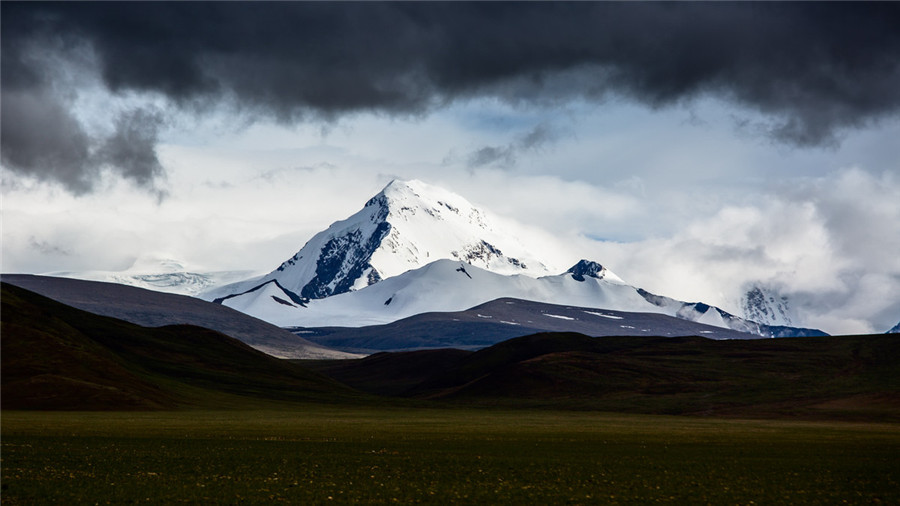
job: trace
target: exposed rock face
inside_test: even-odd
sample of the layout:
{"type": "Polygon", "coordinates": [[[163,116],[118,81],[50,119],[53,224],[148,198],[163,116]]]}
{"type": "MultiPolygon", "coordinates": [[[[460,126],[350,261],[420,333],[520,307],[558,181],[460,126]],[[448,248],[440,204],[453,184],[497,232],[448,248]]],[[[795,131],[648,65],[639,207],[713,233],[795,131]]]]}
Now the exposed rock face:
{"type": "Polygon", "coordinates": [[[357,280],[364,278],[367,286],[381,280],[380,274],[370,263],[372,255],[390,231],[391,225],[386,222],[381,222],[370,236],[364,238],[359,229],[343,236],[333,238],[326,243],[316,261],[315,276],[301,290],[301,296],[313,299],[321,298],[350,291],[357,280]]]}
{"type": "Polygon", "coordinates": [[[582,259],[575,265],[568,270],[567,273],[571,273],[573,279],[583,282],[587,276],[598,279],[603,279],[606,273],[606,269],[599,263],[582,259]]]}

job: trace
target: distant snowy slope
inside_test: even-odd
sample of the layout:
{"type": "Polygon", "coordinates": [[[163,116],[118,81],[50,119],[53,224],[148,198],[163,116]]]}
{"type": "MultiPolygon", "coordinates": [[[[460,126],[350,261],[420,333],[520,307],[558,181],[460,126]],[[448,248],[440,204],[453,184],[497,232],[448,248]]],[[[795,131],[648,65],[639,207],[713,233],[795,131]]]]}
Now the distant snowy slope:
{"type": "Polygon", "coordinates": [[[253,275],[254,271],[222,271],[208,272],[187,266],[183,262],[169,258],[149,255],[136,260],[132,266],[122,271],[59,271],[46,273],[42,275],[49,276],[114,283],[170,293],[195,296],[213,287],[245,279],[253,275]]]}
{"type": "Polygon", "coordinates": [[[211,300],[238,294],[271,280],[277,280],[282,287],[304,298],[319,299],[360,289],[440,259],[458,260],[500,274],[546,275],[551,273],[543,261],[533,257],[525,245],[494,222],[492,218],[460,196],[446,190],[417,181],[400,181],[394,180],[367,202],[361,210],[349,218],[335,223],[309,240],[302,249],[267,275],[207,291],[202,297],[211,300]]]}

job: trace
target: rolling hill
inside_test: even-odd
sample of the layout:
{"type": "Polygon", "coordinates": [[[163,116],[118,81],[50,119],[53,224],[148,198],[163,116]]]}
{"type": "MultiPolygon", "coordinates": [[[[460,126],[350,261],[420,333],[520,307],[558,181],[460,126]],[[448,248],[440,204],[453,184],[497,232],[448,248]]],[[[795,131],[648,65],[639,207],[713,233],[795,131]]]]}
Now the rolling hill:
{"type": "Polygon", "coordinates": [[[186,324],[149,328],[75,309],[21,288],[2,283],[0,316],[2,388],[2,409],[81,410],[141,410],[256,407],[302,403],[355,404],[413,403],[418,405],[601,410],[638,413],[773,418],[795,417],[900,422],[900,339],[895,335],[850,336],[740,340],[713,340],[701,337],[619,336],[595,338],[576,333],[545,332],[511,339],[477,351],[446,349],[377,354],[354,360],[285,360],[273,358],[219,332],[186,324]]]}
{"type": "Polygon", "coordinates": [[[191,325],[173,325],[156,328],[147,328],[117,319],[97,315],[68,306],[16,286],[2,283],[0,318],[2,333],[2,409],[85,410],[131,410],[170,409],[187,407],[251,405],[263,401],[303,401],[336,402],[359,398],[360,394],[333,380],[294,364],[271,357],[219,332],[191,325]]]}
{"type": "Polygon", "coordinates": [[[280,358],[352,358],[356,356],[316,345],[273,325],[218,304],[214,304],[192,297],[155,291],[121,284],[43,276],[15,274],[4,274],[0,278],[4,282],[29,290],[62,303],[96,314],[120,319],[145,327],[186,324],[212,329],[236,338],[261,351],[280,358]]]}
{"type": "Polygon", "coordinates": [[[772,417],[839,418],[861,420],[900,420],[900,372],[895,368],[900,358],[900,338],[882,335],[715,341],[699,337],[672,337],[631,336],[594,338],[575,333],[541,333],[508,340],[473,353],[445,350],[377,354],[358,360],[312,363],[315,369],[354,387],[381,395],[397,395],[467,405],[580,409],[661,414],[772,417]]]}

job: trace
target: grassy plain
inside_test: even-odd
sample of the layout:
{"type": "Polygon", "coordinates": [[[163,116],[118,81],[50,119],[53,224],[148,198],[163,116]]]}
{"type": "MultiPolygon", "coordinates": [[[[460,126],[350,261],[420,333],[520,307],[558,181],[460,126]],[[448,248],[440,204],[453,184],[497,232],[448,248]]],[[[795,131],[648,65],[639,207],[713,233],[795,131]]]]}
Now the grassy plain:
{"type": "Polygon", "coordinates": [[[651,503],[773,504],[900,503],[900,426],[893,424],[744,420],[570,412],[482,409],[272,405],[272,409],[251,411],[78,412],[2,412],[2,499],[4,504],[77,503],[239,503],[286,502],[298,504],[338,503],[445,503],[640,504],[651,503]]]}

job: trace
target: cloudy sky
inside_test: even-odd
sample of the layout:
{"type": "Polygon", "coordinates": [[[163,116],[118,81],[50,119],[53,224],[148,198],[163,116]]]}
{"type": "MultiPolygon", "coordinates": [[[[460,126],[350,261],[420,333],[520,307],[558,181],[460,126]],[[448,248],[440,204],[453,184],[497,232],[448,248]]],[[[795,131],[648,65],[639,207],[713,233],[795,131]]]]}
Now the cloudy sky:
{"type": "Polygon", "coordinates": [[[490,211],[517,219],[563,240],[567,248],[554,260],[566,267],[584,256],[599,261],[636,286],[684,300],[703,300],[740,314],[740,295],[754,284],[790,297],[799,323],[835,333],[883,331],[900,321],[900,120],[900,3],[553,3],[363,3],[129,3],[61,4],[2,2],[2,8],[2,272],[126,270],[138,259],[175,258],[199,270],[270,270],[301,247],[312,234],[349,215],[393,178],[415,178],[449,188],[490,211]]]}

